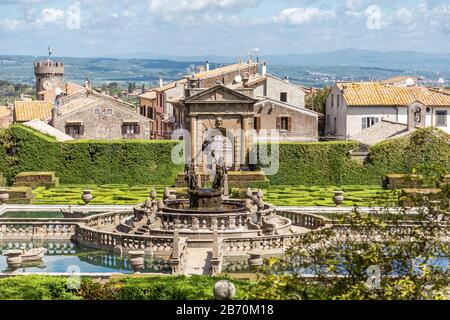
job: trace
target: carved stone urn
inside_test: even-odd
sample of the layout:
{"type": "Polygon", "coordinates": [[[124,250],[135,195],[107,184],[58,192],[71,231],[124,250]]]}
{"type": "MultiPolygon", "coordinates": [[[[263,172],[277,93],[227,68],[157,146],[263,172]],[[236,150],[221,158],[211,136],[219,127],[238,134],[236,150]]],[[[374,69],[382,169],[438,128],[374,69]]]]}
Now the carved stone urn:
{"type": "Polygon", "coordinates": [[[92,190],[82,190],[83,194],[82,194],[81,198],[85,204],[86,205],[87,205],[92,201],[93,197],[92,193],[91,195],[92,190]]]}
{"type": "Polygon", "coordinates": [[[5,256],[7,256],[7,260],[6,261],[9,268],[12,272],[15,272],[22,264],[23,260],[21,256],[24,253],[20,250],[10,250],[5,253],[5,256]]]}
{"type": "Polygon", "coordinates": [[[344,191],[334,191],[333,201],[337,207],[341,206],[344,200],[344,191]]]}
{"type": "Polygon", "coordinates": [[[144,260],[143,255],[144,257],[144,252],[142,251],[130,251],[128,254],[130,255],[129,264],[132,269],[134,273],[138,274],[144,267],[144,260]]]}
{"type": "Polygon", "coordinates": [[[251,253],[249,258],[248,260],[248,264],[251,269],[255,269],[260,267],[263,266],[263,259],[261,254],[259,253],[251,253]]]}

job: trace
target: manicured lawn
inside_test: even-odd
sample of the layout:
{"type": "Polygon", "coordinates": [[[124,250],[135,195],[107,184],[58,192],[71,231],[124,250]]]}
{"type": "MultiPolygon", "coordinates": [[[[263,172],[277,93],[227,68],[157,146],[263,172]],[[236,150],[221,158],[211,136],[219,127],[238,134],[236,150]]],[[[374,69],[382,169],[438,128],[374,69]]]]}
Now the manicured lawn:
{"type": "Polygon", "coordinates": [[[339,187],[333,186],[324,187],[320,186],[272,186],[269,190],[265,190],[265,200],[276,205],[283,206],[334,206],[333,198],[333,191],[344,190],[344,199],[343,206],[393,206],[398,205],[398,196],[396,192],[389,190],[385,190],[380,186],[366,185],[348,185],[339,187]]]}
{"type": "MultiPolygon", "coordinates": [[[[82,190],[88,189],[92,190],[94,198],[90,204],[110,204],[121,205],[136,204],[145,201],[153,187],[151,186],[129,186],[125,184],[112,184],[110,185],[82,185],[63,185],[57,188],[45,189],[45,187],[40,187],[33,190],[35,197],[36,197],[32,204],[67,204],[80,205],[84,204],[81,198],[82,190]]],[[[158,197],[162,197],[164,187],[160,186],[156,186],[158,197]]]]}
{"type": "MultiPolygon", "coordinates": [[[[273,186],[264,191],[266,201],[279,206],[335,206],[332,200],[333,190],[343,190],[345,199],[342,206],[352,206],[397,205],[397,196],[393,191],[384,190],[379,186],[358,186],[323,187],[319,186],[273,186]]],[[[33,192],[36,197],[34,204],[83,204],[81,198],[82,190],[87,189],[91,189],[94,197],[92,204],[105,204],[128,205],[136,204],[145,200],[153,186],[104,185],[99,186],[91,185],[64,185],[56,188],[46,189],[43,187],[37,188],[33,192]]],[[[163,194],[164,186],[156,186],[159,199],[163,194]]],[[[183,194],[185,189],[175,189],[183,194]]]]}

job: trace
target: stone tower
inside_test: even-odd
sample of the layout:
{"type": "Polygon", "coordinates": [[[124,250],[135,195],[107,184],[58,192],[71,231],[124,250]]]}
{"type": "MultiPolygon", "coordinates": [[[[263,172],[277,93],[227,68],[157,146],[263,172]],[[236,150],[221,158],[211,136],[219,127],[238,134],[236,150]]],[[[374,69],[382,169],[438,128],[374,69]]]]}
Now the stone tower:
{"type": "Polygon", "coordinates": [[[37,100],[44,100],[44,95],[38,93],[40,92],[58,87],[62,88],[64,81],[63,82],[64,72],[64,62],[54,62],[50,60],[46,61],[42,61],[34,63],[34,68],[36,80],[36,96],[37,100]]]}

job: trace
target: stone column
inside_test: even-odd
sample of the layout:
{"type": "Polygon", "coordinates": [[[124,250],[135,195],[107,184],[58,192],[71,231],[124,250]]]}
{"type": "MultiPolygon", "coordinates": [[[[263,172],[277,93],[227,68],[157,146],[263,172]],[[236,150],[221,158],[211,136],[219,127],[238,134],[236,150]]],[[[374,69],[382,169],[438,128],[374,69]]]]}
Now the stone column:
{"type": "Polygon", "coordinates": [[[241,136],[241,148],[242,152],[241,157],[241,164],[242,166],[246,166],[248,165],[249,145],[249,132],[250,128],[249,117],[247,116],[241,116],[241,131],[242,129],[241,136]]]}
{"type": "Polygon", "coordinates": [[[195,116],[191,116],[190,130],[191,136],[191,159],[192,159],[196,156],[197,150],[197,129],[198,131],[197,124],[197,117],[195,116]]]}

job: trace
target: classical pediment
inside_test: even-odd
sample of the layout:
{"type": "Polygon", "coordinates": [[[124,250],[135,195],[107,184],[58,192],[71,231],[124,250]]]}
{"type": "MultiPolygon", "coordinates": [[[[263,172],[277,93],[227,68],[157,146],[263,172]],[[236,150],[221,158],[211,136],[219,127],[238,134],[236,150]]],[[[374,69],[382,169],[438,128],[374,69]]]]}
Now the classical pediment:
{"type": "Polygon", "coordinates": [[[194,103],[247,103],[252,104],[258,101],[242,93],[232,89],[226,87],[221,85],[217,85],[217,86],[207,89],[196,94],[186,99],[185,98],[185,103],[191,104],[194,103]]]}

